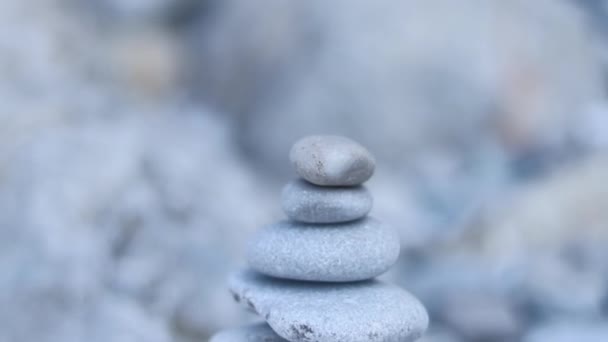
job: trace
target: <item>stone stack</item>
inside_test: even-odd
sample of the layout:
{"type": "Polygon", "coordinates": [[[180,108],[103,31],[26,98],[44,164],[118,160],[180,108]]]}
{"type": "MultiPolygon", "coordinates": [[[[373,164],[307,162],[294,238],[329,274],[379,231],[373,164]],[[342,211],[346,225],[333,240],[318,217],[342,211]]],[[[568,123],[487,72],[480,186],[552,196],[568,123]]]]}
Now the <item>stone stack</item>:
{"type": "Polygon", "coordinates": [[[266,323],[220,332],[211,342],[264,341],[414,341],[422,335],[428,324],[428,316],[424,307],[414,296],[396,286],[374,279],[388,270],[397,260],[400,248],[398,235],[394,230],[375,219],[367,216],[372,207],[373,198],[362,184],[372,176],[375,166],[374,158],[366,149],[350,139],[337,136],[310,136],[300,140],[291,149],[290,158],[296,172],[301,178],[286,185],[282,194],[282,207],[289,220],[272,224],[260,230],[250,243],[247,257],[250,268],[237,273],[230,279],[230,289],[235,299],[263,318],[266,323]]]}

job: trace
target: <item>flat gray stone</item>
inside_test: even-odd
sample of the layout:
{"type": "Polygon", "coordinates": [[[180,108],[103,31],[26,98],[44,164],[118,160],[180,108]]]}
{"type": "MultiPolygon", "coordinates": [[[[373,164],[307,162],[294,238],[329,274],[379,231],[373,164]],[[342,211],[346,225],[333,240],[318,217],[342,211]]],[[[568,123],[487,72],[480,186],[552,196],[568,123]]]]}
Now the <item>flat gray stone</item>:
{"type": "Polygon", "coordinates": [[[285,342],[287,341],[274,332],[267,323],[258,323],[225,330],[218,333],[211,338],[209,342],[285,342]]]}
{"type": "Polygon", "coordinates": [[[363,219],[344,223],[319,225],[287,221],[283,221],[264,227],[255,234],[248,247],[247,256],[249,265],[254,269],[264,274],[276,277],[296,280],[338,282],[358,281],[375,277],[387,271],[397,260],[400,250],[399,237],[395,230],[375,219],[367,217],[363,219]]]}
{"type": "Polygon", "coordinates": [[[301,139],[294,144],[290,152],[290,159],[298,175],[311,183],[323,186],[350,186],[362,184],[372,176],[375,168],[375,160],[368,150],[354,141],[345,137],[326,135],[324,136],[309,136],[301,139]]]}
{"type": "Polygon", "coordinates": [[[311,283],[283,280],[267,277],[247,269],[233,275],[230,280],[230,289],[237,301],[252,309],[265,319],[277,334],[292,342],[301,341],[330,342],[340,341],[357,342],[407,342],[417,340],[424,332],[428,325],[428,315],[423,305],[412,295],[399,287],[376,280],[371,280],[352,283],[311,283]]]}
{"type": "Polygon", "coordinates": [[[282,192],[281,204],[285,213],[290,219],[302,222],[315,223],[333,223],[346,222],[362,218],[366,216],[372,208],[373,202],[371,194],[364,186],[348,187],[323,187],[312,184],[303,180],[295,180],[288,183],[284,188],[282,192]]]}

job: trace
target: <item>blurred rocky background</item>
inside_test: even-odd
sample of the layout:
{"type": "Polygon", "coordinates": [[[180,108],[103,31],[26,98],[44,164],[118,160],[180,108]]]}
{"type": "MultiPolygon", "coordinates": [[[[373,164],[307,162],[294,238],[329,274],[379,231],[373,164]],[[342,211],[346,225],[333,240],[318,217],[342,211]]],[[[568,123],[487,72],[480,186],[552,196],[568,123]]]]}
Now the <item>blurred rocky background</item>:
{"type": "Polygon", "coordinates": [[[0,342],[204,341],[218,329],[252,319],[233,304],[224,287],[226,274],[243,262],[243,244],[251,231],[282,216],[278,203],[281,184],[292,176],[286,154],[293,141],[309,133],[345,134],[367,146],[378,158],[378,172],[369,186],[377,200],[372,214],[400,229],[403,247],[401,261],[389,276],[421,298],[432,315],[432,328],[422,342],[493,341],[556,342],[608,342],[608,1],[562,0],[406,0],[353,1],[219,0],[1,0],[0,15],[0,342]]]}

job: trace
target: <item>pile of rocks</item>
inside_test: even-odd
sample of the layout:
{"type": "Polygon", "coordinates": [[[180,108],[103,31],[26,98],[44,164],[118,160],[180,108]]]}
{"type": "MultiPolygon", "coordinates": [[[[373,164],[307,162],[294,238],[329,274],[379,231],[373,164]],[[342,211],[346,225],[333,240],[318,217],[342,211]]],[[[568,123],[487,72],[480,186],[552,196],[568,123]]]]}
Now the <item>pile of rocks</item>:
{"type": "Polygon", "coordinates": [[[265,319],[266,323],[258,324],[221,332],[212,338],[211,342],[263,341],[414,341],[422,335],[428,324],[428,316],[424,307],[414,296],[398,287],[372,278],[385,273],[398,258],[400,247],[397,232],[367,215],[372,207],[372,196],[362,184],[372,176],[375,166],[374,158],[365,148],[347,138],[335,136],[311,136],[298,141],[291,150],[290,157],[297,173],[302,179],[290,182],[283,190],[282,205],[289,220],[269,225],[258,232],[249,247],[248,262],[251,268],[237,273],[230,279],[230,289],[235,299],[265,319]]]}

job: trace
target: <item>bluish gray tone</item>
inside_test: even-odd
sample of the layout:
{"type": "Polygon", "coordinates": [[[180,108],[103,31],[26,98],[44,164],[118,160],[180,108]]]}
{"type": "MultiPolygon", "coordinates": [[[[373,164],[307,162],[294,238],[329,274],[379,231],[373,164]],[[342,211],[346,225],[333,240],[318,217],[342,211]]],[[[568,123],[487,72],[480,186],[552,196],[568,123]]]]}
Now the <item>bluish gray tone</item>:
{"type": "Polygon", "coordinates": [[[431,326],[417,342],[463,342],[467,341],[459,338],[458,335],[449,332],[449,330],[441,329],[436,328],[437,324],[433,323],[431,326]]]}
{"type": "Polygon", "coordinates": [[[256,323],[258,324],[253,324],[236,328],[225,330],[213,336],[209,342],[284,342],[288,341],[278,335],[265,323],[256,323]]]}
{"type": "Polygon", "coordinates": [[[400,249],[398,236],[395,230],[377,220],[368,217],[364,219],[340,224],[318,225],[286,221],[268,225],[256,233],[249,246],[247,256],[249,264],[253,269],[270,276],[296,280],[338,282],[358,281],[375,277],[387,271],[396,262],[400,249]]]}
{"type": "Polygon", "coordinates": [[[294,144],[290,152],[290,159],[298,175],[312,183],[323,186],[349,186],[362,184],[372,176],[375,168],[375,160],[368,150],[359,144],[345,137],[328,135],[324,136],[308,136],[301,139],[294,144]]]}
{"type": "Polygon", "coordinates": [[[330,342],[336,341],[365,342],[381,341],[386,342],[405,342],[417,340],[427,328],[429,319],[425,308],[414,296],[399,287],[375,280],[344,284],[306,283],[270,278],[251,271],[241,271],[230,278],[230,289],[235,299],[244,305],[253,309],[270,324],[273,330],[289,341],[303,341],[330,342]]]}
{"type": "Polygon", "coordinates": [[[374,215],[399,230],[403,250],[416,250],[416,259],[405,256],[391,270],[391,279],[415,294],[436,316],[461,315],[441,328],[458,341],[488,341],[480,333],[503,327],[474,319],[484,307],[495,313],[507,302],[508,315],[524,321],[514,332],[522,337],[555,316],[574,333],[590,327],[571,328],[576,319],[605,322],[608,287],[608,190],[608,106],[605,76],[608,40],[595,39],[586,20],[602,14],[608,0],[414,1],[157,0],[147,1],[101,0],[50,1],[0,0],[0,248],[0,341],[89,342],[204,342],[219,328],[244,324],[250,315],[234,305],[225,288],[228,273],[244,256],[245,238],[270,219],[283,216],[276,196],[294,173],[286,157],[293,142],[308,134],[340,134],[354,139],[373,152],[378,168],[367,185],[374,196],[374,215]],[[173,8],[186,3],[210,9],[200,15],[188,8],[195,25],[176,27],[156,15],[133,18],[134,11],[174,16],[173,8]],[[175,75],[194,76],[205,88],[190,89],[175,75]],[[99,6],[115,6],[124,22],[105,17],[99,6]],[[458,303],[445,306],[446,298],[462,298],[458,303]],[[595,8],[582,14],[576,3],[595,8]]]}
{"type": "Polygon", "coordinates": [[[577,342],[581,341],[588,342],[604,342],[608,341],[608,320],[604,318],[601,320],[589,321],[579,318],[570,320],[561,320],[545,323],[532,330],[524,339],[524,342],[577,342]]]}
{"type": "Polygon", "coordinates": [[[303,180],[294,180],[289,183],[283,188],[281,202],[283,210],[290,219],[303,222],[314,223],[334,223],[351,221],[362,218],[367,215],[372,208],[373,203],[373,199],[369,191],[364,186],[348,187],[320,187],[303,180]]]}

